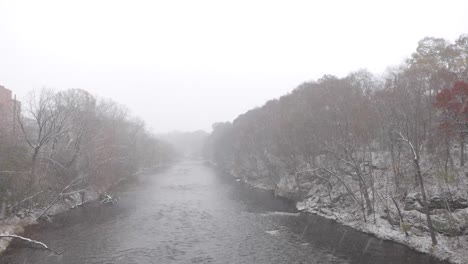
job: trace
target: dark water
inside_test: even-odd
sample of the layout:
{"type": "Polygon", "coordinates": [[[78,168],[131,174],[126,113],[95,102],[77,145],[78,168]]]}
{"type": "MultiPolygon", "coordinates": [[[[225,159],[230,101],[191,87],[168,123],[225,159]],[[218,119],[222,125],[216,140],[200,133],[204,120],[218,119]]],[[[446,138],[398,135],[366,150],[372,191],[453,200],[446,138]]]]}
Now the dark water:
{"type": "Polygon", "coordinates": [[[134,187],[121,194],[122,199],[114,206],[89,205],[58,216],[53,223],[44,224],[30,231],[28,235],[44,242],[57,251],[64,251],[63,255],[57,256],[46,251],[30,248],[22,243],[15,243],[0,259],[0,263],[109,263],[295,263],[422,263],[440,263],[425,255],[416,253],[401,245],[384,241],[365,235],[316,216],[296,213],[292,204],[275,197],[269,192],[255,190],[219,173],[200,162],[182,162],[165,171],[146,176],[134,187]]]}

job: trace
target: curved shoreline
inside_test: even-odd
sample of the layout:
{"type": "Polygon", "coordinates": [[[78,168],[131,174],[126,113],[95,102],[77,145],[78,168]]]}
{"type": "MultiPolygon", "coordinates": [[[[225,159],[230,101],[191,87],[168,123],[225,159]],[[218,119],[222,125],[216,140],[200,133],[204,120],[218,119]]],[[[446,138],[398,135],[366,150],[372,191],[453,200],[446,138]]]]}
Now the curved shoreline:
{"type": "MultiPolygon", "coordinates": [[[[362,233],[370,235],[385,241],[390,241],[408,247],[416,252],[428,255],[442,261],[446,261],[453,264],[462,264],[466,263],[466,259],[462,254],[449,250],[447,246],[443,243],[447,241],[442,240],[437,246],[433,247],[429,236],[418,237],[414,235],[406,237],[401,231],[393,229],[390,224],[386,223],[381,219],[375,224],[369,222],[365,223],[361,221],[350,221],[346,218],[347,214],[346,212],[334,212],[330,210],[324,210],[320,208],[309,207],[300,205],[307,200],[296,201],[272,189],[265,186],[257,186],[253,183],[247,182],[240,178],[235,176],[230,173],[223,170],[213,163],[209,161],[205,161],[207,165],[219,170],[235,179],[256,189],[273,191],[274,195],[295,203],[295,209],[302,213],[309,213],[335,222],[343,226],[345,226],[362,233]]],[[[438,234],[438,238],[446,237],[445,236],[438,234]]],[[[316,204],[320,207],[322,204],[316,204]]]]}
{"type": "MultiPolygon", "coordinates": [[[[39,224],[37,218],[40,214],[39,212],[43,211],[44,208],[34,208],[35,212],[31,213],[29,216],[22,218],[16,216],[12,216],[2,220],[0,220],[0,234],[22,235],[27,229],[39,224]]],[[[99,194],[94,191],[85,191],[85,200],[81,202],[81,196],[77,195],[71,197],[72,199],[69,203],[65,202],[58,203],[53,206],[45,216],[48,218],[67,212],[78,207],[85,206],[91,203],[99,201],[99,194]]],[[[121,188],[127,184],[131,183],[141,175],[154,172],[168,168],[171,164],[165,164],[145,169],[123,178],[109,187],[107,191],[110,191],[121,188]]],[[[13,239],[0,239],[0,255],[7,250],[12,240],[13,239]]]]}
{"type": "MultiPolygon", "coordinates": [[[[20,219],[17,215],[1,220],[0,221],[0,234],[19,235],[23,235],[27,228],[40,224],[40,222],[37,218],[40,214],[41,208],[36,208],[35,211],[28,216],[20,219]]],[[[98,200],[98,196],[96,192],[92,192],[88,191],[85,196],[86,198],[82,203],[80,195],[72,197],[73,201],[69,201],[69,203],[63,202],[55,204],[49,212],[44,216],[48,218],[52,217],[76,208],[94,202],[98,200]]],[[[13,239],[0,239],[0,255],[7,250],[13,239]]]]}
{"type": "MultiPolygon", "coordinates": [[[[367,224],[356,221],[352,222],[346,221],[345,215],[322,208],[315,209],[311,207],[307,208],[300,208],[300,202],[296,202],[292,199],[274,192],[274,190],[262,188],[251,183],[242,181],[239,183],[247,185],[250,188],[262,190],[267,190],[276,196],[289,202],[292,210],[293,207],[296,212],[301,212],[301,214],[312,214],[335,222],[340,225],[347,227],[362,233],[367,234],[385,241],[390,241],[407,247],[418,253],[423,253],[442,261],[449,261],[452,263],[463,263],[465,259],[453,252],[447,252],[443,247],[439,246],[434,249],[430,246],[429,239],[426,244],[422,243],[416,236],[406,237],[404,235],[401,231],[393,229],[387,229],[386,225],[378,226],[368,222],[367,224]]],[[[17,234],[23,232],[26,227],[37,224],[38,223],[27,223],[26,225],[20,226],[21,230],[19,230],[17,234]]],[[[230,174],[228,174],[233,183],[241,181],[230,174]]],[[[56,214],[68,212],[66,210],[56,213],[56,214]]],[[[87,203],[93,202],[92,200],[88,200],[87,203]]]]}
{"type": "MultiPolygon", "coordinates": [[[[430,240],[430,237],[417,237],[414,235],[406,237],[403,232],[388,228],[388,225],[376,225],[372,223],[365,223],[356,221],[350,222],[336,215],[332,215],[321,212],[318,210],[299,210],[302,212],[309,213],[335,222],[338,224],[345,226],[362,233],[370,235],[382,240],[397,243],[408,247],[416,252],[431,256],[441,261],[446,261],[453,264],[464,264],[466,260],[463,256],[455,253],[440,245],[433,247],[430,240]]],[[[437,238],[441,238],[439,234],[437,238]]]]}

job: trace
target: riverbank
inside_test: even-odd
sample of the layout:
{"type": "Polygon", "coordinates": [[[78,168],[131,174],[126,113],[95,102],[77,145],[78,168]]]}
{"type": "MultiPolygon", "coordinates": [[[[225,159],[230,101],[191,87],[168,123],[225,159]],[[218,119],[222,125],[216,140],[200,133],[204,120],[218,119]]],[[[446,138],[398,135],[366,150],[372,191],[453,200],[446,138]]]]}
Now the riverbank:
{"type": "Polygon", "coordinates": [[[431,255],[443,261],[448,261],[455,264],[466,264],[468,252],[468,245],[466,237],[459,238],[449,237],[437,233],[438,245],[433,246],[429,235],[415,230],[412,232],[409,231],[410,235],[406,236],[404,232],[400,228],[398,229],[391,225],[385,220],[379,217],[375,219],[375,224],[371,218],[367,223],[357,220],[355,216],[345,211],[340,211],[327,208],[319,203],[311,204],[306,201],[301,201],[296,204],[299,211],[311,213],[329,219],[333,220],[341,224],[355,229],[361,232],[376,236],[381,239],[395,242],[403,244],[419,252],[431,255]]]}
{"type": "Polygon", "coordinates": [[[76,263],[113,263],[117,264],[138,263],[277,263],[391,264],[400,263],[423,264],[445,264],[426,254],[421,254],[402,244],[381,240],[325,218],[307,213],[298,213],[293,201],[274,195],[273,191],[262,191],[206,166],[199,161],[181,161],[163,172],[140,177],[137,183],[119,192],[120,199],[115,206],[104,206],[94,203],[57,215],[51,223],[42,223],[26,229],[25,236],[44,242],[51,248],[64,254],[58,256],[46,251],[33,249],[21,243],[13,242],[7,251],[0,256],[0,263],[23,264],[25,259],[28,263],[43,264],[76,263]]]}
{"type": "MultiPolygon", "coordinates": [[[[31,210],[24,210],[20,211],[14,215],[0,221],[0,235],[22,235],[27,227],[38,224],[41,221],[52,221],[53,216],[71,210],[88,203],[99,200],[99,195],[96,191],[88,190],[83,192],[84,194],[83,198],[79,193],[77,193],[67,196],[67,199],[62,199],[58,202],[50,206],[44,206],[35,208],[31,210]],[[46,220],[39,220],[44,219],[46,220]]],[[[0,254],[6,250],[13,239],[4,238],[0,240],[0,254]]]]}
{"type": "MultiPolygon", "coordinates": [[[[67,196],[66,199],[59,199],[55,204],[46,206],[37,207],[30,210],[21,210],[14,215],[0,221],[0,235],[22,235],[27,227],[39,224],[40,221],[53,221],[53,217],[57,215],[93,202],[97,202],[102,194],[97,191],[88,188],[80,193],[75,193],[67,196]]],[[[148,173],[157,171],[165,168],[167,165],[162,166],[158,166],[150,169],[142,170],[132,175],[121,179],[108,188],[105,193],[113,192],[117,191],[124,186],[131,183],[136,180],[138,176],[148,173]]],[[[12,240],[8,238],[0,239],[0,254],[2,254],[9,246],[12,240]]]]}
{"type": "MultiPolygon", "coordinates": [[[[406,218],[404,223],[408,225],[407,227],[401,226],[397,223],[391,224],[388,220],[388,216],[396,213],[389,209],[386,213],[384,208],[376,208],[377,212],[373,215],[369,215],[365,223],[360,216],[359,208],[343,196],[341,206],[331,205],[326,200],[330,194],[321,192],[320,187],[313,189],[309,192],[308,198],[297,198],[301,196],[294,192],[295,184],[291,182],[281,182],[277,185],[278,189],[273,188],[271,184],[266,180],[252,180],[252,178],[237,175],[233,172],[225,172],[236,179],[255,188],[274,191],[275,195],[296,201],[296,207],[299,211],[314,214],[334,221],[338,223],[364,233],[372,235],[382,240],[391,241],[405,245],[418,252],[430,255],[442,261],[448,261],[455,264],[467,264],[466,260],[468,255],[468,238],[466,235],[450,237],[439,233],[437,235],[438,245],[433,246],[428,232],[423,223],[425,216],[421,212],[412,209],[404,212],[406,218]],[[405,231],[410,235],[405,236],[405,231]]],[[[468,215],[468,209],[457,210],[458,215],[454,215],[462,218],[468,215]]],[[[219,169],[217,165],[211,162],[207,162],[207,164],[219,169]]],[[[334,193],[338,198],[340,194],[334,193]]]]}

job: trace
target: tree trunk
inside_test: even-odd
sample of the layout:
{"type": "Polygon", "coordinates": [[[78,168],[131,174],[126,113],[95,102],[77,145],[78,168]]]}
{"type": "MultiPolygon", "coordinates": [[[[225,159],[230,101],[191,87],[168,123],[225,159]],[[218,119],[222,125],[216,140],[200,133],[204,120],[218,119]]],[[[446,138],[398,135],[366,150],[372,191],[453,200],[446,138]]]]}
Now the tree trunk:
{"type": "Polygon", "coordinates": [[[36,187],[38,183],[38,177],[36,175],[36,171],[37,157],[39,152],[39,148],[35,147],[37,148],[34,148],[31,163],[32,161],[31,168],[31,177],[32,177],[31,181],[36,187]]]}
{"type": "Polygon", "coordinates": [[[369,150],[369,157],[370,161],[369,172],[371,182],[372,200],[372,209],[374,224],[376,223],[375,203],[376,202],[375,195],[375,188],[374,169],[373,160],[372,149],[370,145],[368,146],[369,150]]]}
{"type": "Polygon", "coordinates": [[[6,215],[6,201],[5,197],[0,197],[1,199],[1,203],[0,207],[1,205],[0,212],[0,220],[5,219],[6,215]]]}
{"type": "Polygon", "coordinates": [[[390,143],[390,152],[392,163],[392,169],[394,178],[394,182],[395,190],[397,191],[399,188],[399,179],[397,171],[397,165],[396,165],[394,149],[393,143],[390,143]]]}
{"type": "MultiPolygon", "coordinates": [[[[392,197],[391,198],[397,210],[399,217],[400,222],[400,226],[401,228],[404,222],[403,216],[396,200],[392,197]]],[[[406,236],[409,236],[408,232],[406,231],[408,230],[402,230],[404,231],[406,236]]]]}
{"type": "Polygon", "coordinates": [[[367,211],[367,215],[368,215],[372,214],[373,210],[372,203],[370,199],[369,193],[367,187],[367,186],[362,180],[362,183],[360,185],[362,189],[363,194],[366,206],[367,211]]]}
{"type": "Polygon", "coordinates": [[[358,166],[360,165],[354,165],[355,172],[356,172],[359,178],[359,185],[361,193],[364,198],[365,204],[365,206],[367,210],[367,215],[368,215],[372,214],[373,210],[372,203],[370,199],[370,198],[367,185],[364,178],[363,174],[360,168],[358,166]]]}
{"type": "Polygon", "coordinates": [[[427,222],[431,237],[432,243],[433,245],[437,245],[437,241],[434,230],[431,217],[430,215],[429,206],[426,195],[423,178],[419,164],[419,161],[417,157],[414,158],[414,163],[416,171],[416,175],[419,181],[419,183],[423,200],[425,213],[426,215],[427,222]]]}
{"type": "MultiPolygon", "coordinates": [[[[392,163],[392,169],[394,181],[395,192],[398,193],[400,189],[401,176],[400,169],[400,158],[401,152],[400,145],[397,145],[397,150],[395,149],[395,145],[396,143],[392,141],[391,143],[390,141],[390,151],[392,163]]],[[[392,140],[391,138],[390,136],[390,140],[392,140]]]]}
{"type": "Polygon", "coordinates": [[[448,135],[446,135],[445,138],[445,151],[444,168],[444,172],[446,177],[447,177],[449,164],[450,158],[450,141],[448,137],[448,135]]]}
{"type": "Polygon", "coordinates": [[[460,166],[462,167],[464,166],[465,154],[465,133],[463,132],[461,132],[460,139],[460,166]]]}

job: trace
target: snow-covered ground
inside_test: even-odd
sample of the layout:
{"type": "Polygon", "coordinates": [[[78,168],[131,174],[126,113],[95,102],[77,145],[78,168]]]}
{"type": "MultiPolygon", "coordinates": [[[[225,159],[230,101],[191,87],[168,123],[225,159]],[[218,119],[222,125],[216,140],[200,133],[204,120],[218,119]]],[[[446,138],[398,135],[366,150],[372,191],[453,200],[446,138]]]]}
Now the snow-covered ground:
{"type": "Polygon", "coordinates": [[[324,207],[319,203],[313,201],[313,199],[308,199],[297,203],[298,210],[315,214],[335,221],[342,224],[353,228],[365,233],[372,234],[381,239],[393,241],[407,245],[417,251],[432,255],[442,260],[447,260],[454,263],[461,264],[467,263],[468,249],[468,236],[456,237],[450,237],[439,234],[437,235],[438,245],[433,246],[430,238],[429,233],[421,231],[416,229],[408,231],[409,236],[405,235],[401,228],[397,228],[391,225],[388,221],[377,216],[374,224],[374,218],[369,219],[365,224],[361,219],[357,219],[355,213],[333,208],[332,209],[324,207]]]}
{"type": "MultiPolygon", "coordinates": [[[[33,225],[38,223],[37,218],[48,208],[44,207],[42,208],[36,208],[32,210],[28,211],[23,210],[19,212],[15,215],[3,220],[0,220],[0,235],[18,235],[22,234],[27,226],[33,225]]],[[[55,215],[77,207],[89,202],[98,200],[98,194],[93,191],[87,191],[83,203],[82,202],[81,197],[78,193],[71,195],[70,199],[60,201],[56,203],[51,207],[47,211],[47,212],[43,217],[47,219],[55,215]]],[[[0,241],[0,255],[7,248],[11,241],[11,239],[3,238],[0,241]]]]}
{"type": "MultiPolygon", "coordinates": [[[[50,220],[52,216],[53,216],[75,208],[84,204],[102,199],[97,191],[90,188],[83,191],[84,193],[84,201],[79,193],[75,193],[67,196],[67,199],[61,199],[49,208],[45,207],[37,207],[30,210],[21,210],[14,215],[6,219],[0,220],[0,235],[4,235],[8,234],[13,235],[19,235],[24,232],[24,229],[28,226],[37,224],[37,218],[41,216],[46,209],[46,213],[41,217],[50,220]]],[[[131,176],[121,179],[112,185],[109,189],[123,185],[126,181],[134,179],[134,177],[165,167],[167,165],[159,165],[154,167],[140,170],[131,176]]],[[[7,248],[11,241],[9,238],[0,239],[0,254],[7,248]]],[[[105,192],[103,193],[112,202],[114,198],[109,196],[105,192]]]]}
{"type": "MultiPolygon", "coordinates": [[[[297,203],[297,209],[301,211],[316,214],[323,217],[334,220],[342,224],[383,239],[405,244],[419,252],[430,254],[441,260],[447,260],[456,264],[468,263],[468,235],[450,236],[437,233],[438,244],[433,246],[427,227],[424,214],[417,210],[422,208],[405,208],[405,202],[398,201],[400,207],[405,218],[405,223],[409,236],[406,235],[399,223],[399,218],[395,207],[385,208],[381,205],[377,204],[375,210],[375,221],[373,214],[369,215],[366,222],[363,221],[359,207],[352,201],[351,197],[345,196],[338,202],[331,206],[327,195],[326,187],[318,185],[313,185],[308,194],[308,198],[297,203]],[[389,213],[393,219],[393,226],[386,218],[389,213]],[[387,215],[385,209],[389,210],[387,215]]],[[[449,217],[457,222],[457,229],[463,231],[468,223],[468,208],[453,210],[450,215],[445,210],[440,210],[432,215],[433,222],[448,226],[447,229],[451,228],[448,222],[449,217]]],[[[275,194],[290,198],[291,192],[294,188],[292,182],[287,182],[283,180],[278,186],[283,190],[275,190],[275,194]]],[[[267,181],[243,181],[248,184],[260,189],[272,189],[267,181]]],[[[346,193],[343,189],[337,188],[332,193],[333,197],[337,197],[342,193],[346,193]]],[[[433,192],[436,187],[433,183],[428,189],[433,192]]],[[[377,191],[381,191],[385,186],[380,186],[377,191]]]]}
{"type": "MultiPolygon", "coordinates": [[[[433,172],[432,177],[425,177],[426,190],[430,198],[444,202],[441,198],[449,192],[454,201],[460,205],[459,209],[453,208],[449,211],[443,206],[439,209],[432,209],[431,214],[435,228],[439,231],[435,234],[439,244],[432,247],[432,243],[420,202],[419,187],[412,183],[406,183],[405,199],[398,199],[393,190],[393,183],[388,169],[378,172],[375,188],[376,197],[375,214],[368,215],[365,223],[359,207],[340,184],[336,184],[330,193],[325,184],[319,180],[305,180],[301,185],[302,191],[306,190],[305,198],[300,199],[296,206],[298,210],[315,214],[327,218],[365,233],[371,234],[382,239],[396,242],[407,245],[417,251],[429,254],[439,259],[459,264],[468,263],[468,208],[466,204],[468,200],[468,183],[468,169],[456,171],[456,175],[451,175],[450,182],[442,186],[440,176],[433,172]],[[392,200],[393,196],[405,220],[401,224],[397,210],[392,200]],[[330,198],[340,198],[330,203],[330,198]],[[408,236],[403,232],[407,230],[408,236]],[[457,235],[449,235],[454,232],[457,235]]],[[[234,170],[228,171],[232,176],[256,188],[274,190],[276,195],[297,198],[297,183],[291,175],[284,175],[274,187],[268,177],[261,177],[253,170],[244,167],[241,174],[234,170]],[[244,175],[246,171],[250,177],[244,175]]],[[[389,168],[389,158],[386,153],[380,153],[374,157],[374,163],[380,168],[389,168]]],[[[426,159],[422,167],[426,170],[432,166],[430,159],[426,159]]],[[[351,187],[355,190],[359,187],[353,185],[353,181],[348,181],[351,187]]],[[[410,169],[412,164],[406,164],[410,169]]],[[[216,164],[210,163],[215,168],[216,164]]]]}

